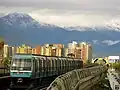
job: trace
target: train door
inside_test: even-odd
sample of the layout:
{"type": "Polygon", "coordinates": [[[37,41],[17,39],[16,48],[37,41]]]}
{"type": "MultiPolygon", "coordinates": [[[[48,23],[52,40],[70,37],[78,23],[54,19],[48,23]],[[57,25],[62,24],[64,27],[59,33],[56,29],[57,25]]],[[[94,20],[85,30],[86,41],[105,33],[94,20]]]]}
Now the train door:
{"type": "Polygon", "coordinates": [[[37,70],[38,67],[36,58],[34,58],[33,63],[33,78],[36,78],[37,74],[36,76],[37,72],[36,74],[37,70]]]}

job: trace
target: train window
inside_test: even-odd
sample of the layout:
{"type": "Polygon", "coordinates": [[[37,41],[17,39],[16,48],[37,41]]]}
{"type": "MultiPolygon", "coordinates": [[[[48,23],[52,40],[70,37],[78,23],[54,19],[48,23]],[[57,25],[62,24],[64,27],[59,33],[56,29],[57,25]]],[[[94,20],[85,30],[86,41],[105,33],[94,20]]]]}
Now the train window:
{"type": "Polygon", "coordinates": [[[31,70],[31,68],[32,64],[31,59],[13,59],[12,62],[11,69],[16,70],[31,70]]]}
{"type": "Polygon", "coordinates": [[[50,60],[49,59],[47,60],[48,64],[48,71],[50,71],[50,60]]]}
{"type": "Polygon", "coordinates": [[[55,58],[55,62],[56,68],[55,66],[56,70],[57,72],[57,66],[58,68],[57,61],[55,58]]]}
{"type": "Polygon", "coordinates": [[[51,73],[52,68],[51,63],[52,65],[52,60],[49,59],[49,69],[51,73]]]}
{"type": "Polygon", "coordinates": [[[42,67],[42,61],[39,57],[39,70],[41,73],[42,67]]]}
{"type": "Polygon", "coordinates": [[[63,59],[65,60],[65,70],[67,66],[67,59],[63,59]]]}
{"type": "Polygon", "coordinates": [[[52,58],[51,62],[52,60],[51,68],[52,66],[51,71],[54,71],[54,60],[52,58]]]}
{"type": "Polygon", "coordinates": [[[48,72],[48,69],[47,60],[44,60],[45,68],[45,72],[48,72]]]}
{"type": "Polygon", "coordinates": [[[58,70],[58,66],[59,68],[58,61],[60,61],[56,59],[56,63],[57,67],[56,65],[57,72],[58,70]]]}
{"type": "Polygon", "coordinates": [[[61,59],[59,59],[59,69],[61,69],[61,59]]]}
{"type": "Polygon", "coordinates": [[[61,59],[60,65],[61,69],[60,71],[63,72],[64,68],[64,63],[65,65],[64,59],[61,59]]]}
{"type": "Polygon", "coordinates": [[[38,67],[37,72],[39,72],[40,68],[40,62],[38,57],[37,59],[37,63],[38,67]]]}
{"type": "Polygon", "coordinates": [[[66,63],[64,58],[63,60],[64,66],[63,65],[64,69],[65,70],[66,63]]]}
{"type": "Polygon", "coordinates": [[[54,73],[56,70],[56,61],[57,60],[53,59],[54,63],[54,73]]]}
{"type": "Polygon", "coordinates": [[[35,72],[38,72],[38,64],[36,59],[35,62],[35,72]]]}
{"type": "Polygon", "coordinates": [[[45,62],[44,58],[40,59],[42,60],[42,69],[43,73],[45,69],[45,64],[44,60],[45,62]]]}

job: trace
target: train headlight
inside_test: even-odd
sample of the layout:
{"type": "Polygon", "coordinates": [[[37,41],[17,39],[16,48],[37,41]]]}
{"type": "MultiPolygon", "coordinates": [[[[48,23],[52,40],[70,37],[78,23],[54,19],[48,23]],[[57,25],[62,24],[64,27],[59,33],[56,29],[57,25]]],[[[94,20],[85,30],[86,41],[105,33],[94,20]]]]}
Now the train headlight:
{"type": "Polygon", "coordinates": [[[22,78],[18,78],[17,81],[17,82],[21,82],[19,83],[23,82],[23,79],[22,78]]]}

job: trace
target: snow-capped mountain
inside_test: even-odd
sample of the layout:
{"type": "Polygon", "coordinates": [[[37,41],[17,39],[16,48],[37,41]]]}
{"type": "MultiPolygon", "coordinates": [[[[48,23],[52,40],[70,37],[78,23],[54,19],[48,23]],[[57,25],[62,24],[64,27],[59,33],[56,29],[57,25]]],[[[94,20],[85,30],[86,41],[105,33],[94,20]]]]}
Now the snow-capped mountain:
{"type": "Polygon", "coordinates": [[[0,18],[1,20],[0,21],[1,21],[6,24],[9,25],[17,24],[18,25],[25,27],[29,27],[30,26],[39,28],[42,27],[57,27],[57,26],[45,23],[40,22],[40,23],[27,14],[25,13],[11,13],[5,16],[0,18]]]}
{"type": "Polygon", "coordinates": [[[53,25],[44,23],[43,22],[39,22],[27,14],[21,13],[11,13],[7,15],[6,16],[0,17],[0,36],[4,38],[6,42],[6,43],[14,45],[25,44],[31,45],[34,46],[41,44],[48,43],[59,43],[66,44],[70,41],[74,40],[79,41],[85,41],[90,42],[93,46],[93,50],[95,54],[99,54],[103,55],[108,54],[120,54],[120,49],[119,51],[120,45],[120,34],[119,30],[116,30],[117,27],[111,25],[111,27],[105,26],[107,27],[83,27],[79,26],[73,27],[66,27],[62,28],[58,26],[53,25]],[[112,47],[115,46],[114,48],[112,47]]]}
{"type": "Polygon", "coordinates": [[[97,27],[93,26],[89,27],[79,26],[75,26],[71,27],[73,26],[69,27],[63,27],[67,30],[72,31],[74,30],[79,31],[113,31],[120,32],[120,24],[118,24],[114,23],[114,24],[112,23],[108,23],[110,24],[106,24],[105,26],[95,26],[97,27]],[[115,24],[117,25],[115,27],[115,24]]]}

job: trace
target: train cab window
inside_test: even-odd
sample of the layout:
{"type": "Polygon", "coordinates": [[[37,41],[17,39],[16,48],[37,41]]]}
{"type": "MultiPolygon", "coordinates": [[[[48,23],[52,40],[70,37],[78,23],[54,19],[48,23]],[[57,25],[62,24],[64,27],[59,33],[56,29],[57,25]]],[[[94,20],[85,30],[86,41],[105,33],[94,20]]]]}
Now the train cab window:
{"type": "Polygon", "coordinates": [[[27,70],[31,70],[32,68],[31,69],[32,64],[31,59],[13,59],[11,63],[12,64],[11,67],[12,70],[22,70],[20,71],[27,70]]]}

